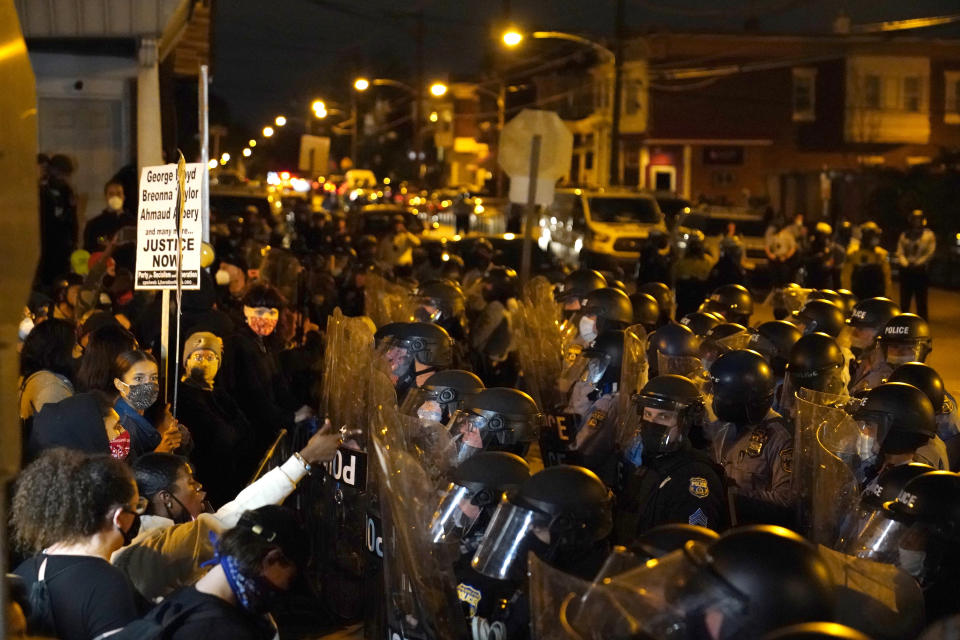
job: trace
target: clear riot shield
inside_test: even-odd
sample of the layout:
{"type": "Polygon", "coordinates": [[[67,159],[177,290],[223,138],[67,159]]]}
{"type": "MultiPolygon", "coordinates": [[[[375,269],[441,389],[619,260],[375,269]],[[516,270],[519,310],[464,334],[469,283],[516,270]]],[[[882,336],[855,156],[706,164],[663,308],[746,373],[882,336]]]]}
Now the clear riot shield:
{"type": "Polygon", "coordinates": [[[625,330],[620,387],[618,398],[618,424],[617,443],[623,443],[626,435],[628,416],[632,409],[631,405],[632,397],[644,387],[648,380],[648,364],[646,358],[646,351],[647,335],[643,325],[631,325],[625,330]]]}
{"type": "Polygon", "coordinates": [[[775,317],[778,317],[778,311],[785,312],[785,314],[779,318],[786,318],[802,308],[813,289],[807,289],[795,285],[779,288],[773,288],[765,302],[766,305],[774,309],[775,317]]]}
{"type": "Polygon", "coordinates": [[[836,541],[844,516],[854,512],[859,500],[859,485],[856,477],[858,430],[856,423],[842,407],[816,403],[804,397],[795,396],[797,407],[792,475],[797,501],[799,532],[814,542],[830,545],[836,541]]]}
{"type": "Polygon", "coordinates": [[[513,313],[513,325],[522,374],[526,388],[542,411],[546,411],[562,401],[555,388],[563,367],[563,335],[561,331],[562,318],[559,305],[554,300],[553,285],[540,275],[529,281],[524,287],[522,300],[517,311],[513,313]]]}
{"type": "Polygon", "coordinates": [[[411,291],[403,286],[389,281],[377,274],[369,274],[366,278],[364,287],[365,315],[371,318],[378,328],[393,322],[409,322],[414,320],[414,314],[417,306],[416,302],[411,296],[411,291]]]}
{"type": "Polygon", "coordinates": [[[383,522],[383,558],[387,636],[415,640],[439,640],[468,638],[469,634],[456,591],[457,582],[453,572],[454,550],[448,546],[431,544],[429,524],[436,504],[436,487],[427,472],[407,450],[410,435],[389,426],[389,418],[372,440],[383,522]]]}
{"type": "Polygon", "coordinates": [[[916,580],[907,573],[890,564],[885,564],[844,554],[820,545],[819,550],[821,556],[828,563],[835,585],[836,612],[838,617],[836,621],[856,629],[877,640],[890,640],[916,637],[924,622],[924,602],[922,590],[916,580]]]}

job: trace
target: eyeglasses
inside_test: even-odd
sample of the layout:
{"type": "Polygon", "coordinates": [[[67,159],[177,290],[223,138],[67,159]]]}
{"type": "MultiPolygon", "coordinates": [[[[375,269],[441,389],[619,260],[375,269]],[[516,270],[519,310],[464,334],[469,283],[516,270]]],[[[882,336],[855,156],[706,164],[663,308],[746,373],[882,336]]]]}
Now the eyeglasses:
{"type": "Polygon", "coordinates": [[[217,361],[218,357],[213,353],[204,354],[200,352],[196,352],[190,355],[190,360],[198,362],[208,362],[212,363],[217,361]]]}
{"type": "Polygon", "coordinates": [[[147,498],[141,495],[134,506],[127,505],[122,508],[123,511],[137,515],[142,515],[146,512],[149,502],[147,498]]]}

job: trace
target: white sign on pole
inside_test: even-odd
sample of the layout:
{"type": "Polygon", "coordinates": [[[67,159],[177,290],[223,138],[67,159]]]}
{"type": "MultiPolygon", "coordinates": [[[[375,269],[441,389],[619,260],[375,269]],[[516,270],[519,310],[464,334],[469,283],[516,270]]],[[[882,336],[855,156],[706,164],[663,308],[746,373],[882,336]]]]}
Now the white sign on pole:
{"type": "Polygon", "coordinates": [[[509,198],[511,202],[527,204],[530,185],[530,160],[533,137],[539,134],[541,141],[536,183],[535,204],[546,206],[552,203],[556,181],[569,171],[573,147],[573,135],[555,112],[542,110],[524,109],[505,125],[501,135],[498,162],[511,179],[509,198]]]}
{"type": "Polygon", "coordinates": [[[330,138],[304,134],[301,138],[300,152],[298,168],[302,171],[309,172],[311,178],[328,173],[329,154],[330,146],[330,138]]]}
{"type": "MultiPolygon", "coordinates": [[[[136,273],[134,287],[138,290],[175,290],[177,286],[178,247],[177,242],[177,203],[178,197],[177,164],[143,167],[138,194],[136,273]]],[[[201,204],[201,189],[206,167],[199,163],[186,163],[185,198],[180,237],[183,257],[181,276],[182,290],[200,289],[200,259],[202,235],[201,204]]]]}

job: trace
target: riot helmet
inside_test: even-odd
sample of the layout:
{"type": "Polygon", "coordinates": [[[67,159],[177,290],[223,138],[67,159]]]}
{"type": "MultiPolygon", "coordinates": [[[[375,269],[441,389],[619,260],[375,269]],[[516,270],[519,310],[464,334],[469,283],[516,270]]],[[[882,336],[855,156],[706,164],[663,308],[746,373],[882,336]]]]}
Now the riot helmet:
{"type": "Polygon", "coordinates": [[[452,341],[446,330],[434,324],[419,322],[398,322],[385,325],[376,332],[375,337],[378,353],[390,368],[389,375],[398,392],[405,392],[412,386],[417,386],[417,378],[450,366],[452,362],[452,341]]]}
{"type": "Polygon", "coordinates": [[[716,416],[721,420],[741,426],[759,423],[771,408],[773,402],[776,383],[771,367],[758,352],[747,350],[730,351],[720,356],[711,368],[709,373],[713,394],[713,409],[716,416]]]}
{"type": "Polygon", "coordinates": [[[461,540],[480,527],[485,527],[493,511],[499,504],[504,492],[514,491],[531,476],[529,467],[524,459],[514,454],[502,451],[481,451],[455,468],[452,473],[451,481],[440,500],[431,522],[431,538],[434,543],[449,542],[461,540]]]}
{"type": "Polygon", "coordinates": [[[872,640],[868,636],[851,627],[833,622],[810,622],[781,628],[764,636],[762,640],[872,640]]]}
{"type": "Polygon", "coordinates": [[[423,419],[446,423],[467,398],[481,392],[485,387],[480,378],[473,373],[465,370],[450,369],[434,373],[419,387],[410,391],[404,400],[401,412],[407,415],[415,415],[423,419]]]}
{"type": "Polygon", "coordinates": [[[872,346],[886,324],[893,318],[901,313],[899,306],[888,298],[882,297],[866,298],[856,303],[850,313],[847,322],[851,328],[851,350],[858,355],[872,346]]]}
{"type": "Polygon", "coordinates": [[[703,338],[699,350],[702,368],[707,371],[713,363],[723,353],[734,350],[748,348],[750,334],[745,327],[739,324],[728,322],[723,322],[710,329],[703,338]]]}
{"type": "Polygon", "coordinates": [[[936,435],[935,417],[933,407],[928,397],[914,386],[899,382],[888,382],[878,386],[868,392],[863,402],[853,414],[859,428],[858,450],[862,451],[861,458],[869,459],[878,454],[906,454],[916,450],[936,435]]]}
{"type": "Polygon", "coordinates": [[[649,282],[638,285],[636,289],[636,293],[645,293],[651,296],[657,301],[660,315],[658,324],[659,326],[672,320],[675,307],[675,300],[674,295],[670,287],[661,282],[649,282]]]}
{"type": "Polygon", "coordinates": [[[579,466],[559,465],[546,468],[527,479],[513,495],[502,501],[494,513],[471,563],[472,568],[483,575],[497,580],[520,579],[525,573],[527,552],[532,550],[547,563],[557,562],[561,556],[589,550],[608,536],[613,526],[613,501],[611,492],[593,472],[579,466]]]}
{"type": "Polygon", "coordinates": [[[791,349],[785,371],[785,377],[781,395],[780,408],[789,411],[793,408],[794,395],[802,389],[808,389],[829,394],[840,395],[844,392],[845,387],[843,375],[844,357],[841,349],[835,339],[825,333],[812,333],[802,336],[791,349]]]}
{"type": "Polygon", "coordinates": [[[924,523],[939,537],[954,544],[960,541],[960,474],[946,471],[929,471],[907,482],[897,499],[893,502],[885,505],[888,510],[915,521],[924,523]]]}
{"type": "Polygon", "coordinates": [[[751,334],[748,348],[755,350],[765,357],[778,377],[784,377],[791,349],[802,336],[802,332],[792,323],[781,320],[774,320],[761,323],[751,334]]]}
{"type": "Polygon", "coordinates": [[[595,319],[597,333],[612,329],[622,329],[633,323],[633,310],[629,297],[621,290],[611,287],[606,287],[589,292],[582,306],[582,313],[584,317],[591,317],[595,319]]]}
{"type": "Polygon", "coordinates": [[[607,282],[603,275],[596,270],[580,268],[574,271],[565,277],[560,287],[556,293],[556,299],[564,304],[564,308],[573,311],[578,310],[589,293],[607,286],[607,282]]]}
{"type": "Polygon", "coordinates": [[[662,326],[653,333],[649,335],[647,345],[647,360],[651,375],[674,373],[679,374],[698,375],[700,368],[699,352],[700,340],[688,326],[671,322],[662,326]],[[665,369],[661,371],[660,366],[662,360],[665,365],[665,369]]]}
{"type": "Polygon", "coordinates": [[[943,413],[946,394],[943,380],[937,371],[928,365],[920,362],[909,362],[898,366],[885,382],[901,382],[912,385],[925,393],[930,400],[936,414],[943,413]]]}
{"type": "Polygon", "coordinates": [[[807,301],[818,299],[822,300],[826,300],[835,304],[836,304],[842,308],[844,304],[844,297],[838,293],[840,292],[829,289],[815,289],[810,292],[807,297],[807,301]]]}
{"type": "Polygon", "coordinates": [[[638,292],[633,294],[629,297],[633,310],[633,323],[642,325],[648,333],[653,332],[659,323],[660,313],[659,306],[655,298],[646,293],[638,292]]]}
{"type": "Polygon", "coordinates": [[[642,453],[655,456],[678,450],[688,435],[691,427],[702,423],[704,412],[703,398],[697,386],[688,378],[677,375],[660,375],[647,382],[643,389],[632,398],[635,415],[627,419],[635,425],[632,431],[640,438],[630,446],[631,451],[638,444],[642,446],[642,453]]]}
{"type": "Polygon", "coordinates": [[[747,326],[754,307],[752,296],[744,286],[737,284],[727,284],[716,289],[709,297],[706,310],[720,313],[728,322],[732,322],[747,326]]]}
{"type": "Polygon", "coordinates": [[[872,221],[868,221],[860,225],[861,246],[867,248],[872,249],[876,247],[880,244],[882,234],[882,230],[879,225],[872,221]]]}
{"type": "MultiPolygon", "coordinates": [[[[624,330],[615,330],[602,332],[590,346],[584,348],[578,356],[578,360],[583,360],[581,380],[591,384],[603,393],[617,390],[621,377],[622,360],[624,347],[624,330]]],[[[573,366],[577,367],[576,361],[573,366]]]]}
{"type": "Polygon", "coordinates": [[[844,310],[845,316],[849,316],[858,302],[857,296],[851,290],[840,288],[842,289],[837,289],[837,293],[841,296],[842,301],[841,306],[844,310]]]}
{"type": "Polygon", "coordinates": [[[702,337],[706,335],[708,331],[719,324],[725,321],[719,314],[707,312],[698,312],[700,311],[687,314],[680,319],[680,324],[688,327],[697,335],[702,337]]]}
{"type": "Polygon", "coordinates": [[[888,320],[878,339],[886,361],[894,366],[907,362],[923,362],[932,349],[932,337],[929,325],[922,317],[911,313],[902,313],[888,320]]]}
{"type": "Polygon", "coordinates": [[[815,332],[824,333],[835,338],[839,336],[845,325],[845,320],[843,311],[837,303],[824,299],[808,299],[803,307],[794,314],[794,322],[807,334],[815,332]]]}
{"type": "Polygon", "coordinates": [[[541,419],[541,415],[534,400],[528,394],[512,388],[498,387],[483,390],[473,396],[466,398],[451,419],[449,426],[450,434],[456,439],[458,450],[457,457],[461,462],[482,450],[506,451],[524,455],[529,445],[537,436],[541,419]]]}
{"type": "Polygon", "coordinates": [[[714,530],[699,526],[683,523],[669,523],[654,527],[639,535],[629,548],[650,558],[658,558],[683,548],[691,540],[701,544],[710,544],[720,537],[714,530]]]}
{"type": "Polygon", "coordinates": [[[498,301],[503,303],[512,298],[516,298],[519,294],[519,281],[516,271],[508,267],[498,266],[494,266],[483,276],[482,283],[482,294],[485,301],[488,302],[498,301]]]}
{"type": "Polygon", "coordinates": [[[418,307],[415,312],[418,321],[438,323],[458,320],[463,317],[465,310],[465,296],[460,286],[450,280],[431,280],[420,285],[412,296],[418,307]]]}

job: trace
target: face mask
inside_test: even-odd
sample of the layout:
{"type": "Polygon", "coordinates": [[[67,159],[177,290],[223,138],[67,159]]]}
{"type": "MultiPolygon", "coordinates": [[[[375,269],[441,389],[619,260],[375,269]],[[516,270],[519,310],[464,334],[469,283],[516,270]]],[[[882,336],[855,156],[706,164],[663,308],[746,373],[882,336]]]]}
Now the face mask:
{"type": "Polygon", "coordinates": [[[897,566],[902,570],[917,578],[919,578],[923,572],[926,552],[921,550],[917,550],[905,549],[899,546],[898,551],[898,559],[897,566]]]}
{"type": "Polygon", "coordinates": [[[244,610],[254,614],[262,614],[268,612],[276,599],[277,591],[268,581],[260,576],[249,576],[240,569],[238,561],[232,556],[221,556],[220,561],[228,583],[238,602],[244,610]]]}
{"type": "Polygon", "coordinates": [[[224,269],[219,269],[215,275],[215,280],[217,285],[222,286],[226,286],[230,284],[230,276],[229,272],[224,269]]]}
{"type": "Polygon", "coordinates": [[[124,397],[128,404],[138,411],[144,411],[154,404],[157,400],[159,396],[159,383],[143,383],[135,385],[126,385],[128,390],[124,397]]]}
{"type": "Polygon", "coordinates": [[[579,333],[585,342],[592,343],[597,338],[596,325],[596,321],[592,318],[588,316],[585,316],[580,319],[578,329],[579,327],[579,333]]]}
{"type": "Polygon", "coordinates": [[[442,409],[438,403],[434,401],[425,402],[418,410],[417,414],[420,419],[435,422],[443,422],[443,413],[442,409]]]}
{"type": "Polygon", "coordinates": [[[195,366],[188,369],[188,380],[196,386],[205,389],[212,389],[212,381],[208,380],[203,367],[195,366]]]}
{"type": "Polygon", "coordinates": [[[126,460],[131,450],[131,440],[130,433],[124,429],[122,433],[115,438],[109,441],[110,455],[114,458],[120,460],[126,460]]]}
{"type": "Polygon", "coordinates": [[[113,211],[121,211],[124,201],[123,197],[116,196],[112,196],[107,199],[107,204],[109,209],[113,211]]]}
{"type": "Polygon", "coordinates": [[[870,460],[879,453],[879,447],[876,439],[877,438],[860,433],[857,439],[857,453],[861,460],[870,460]]]}
{"type": "Polygon", "coordinates": [[[119,527],[116,528],[121,534],[123,538],[123,546],[129,546],[138,534],[140,529],[141,524],[140,515],[138,514],[134,514],[134,519],[129,528],[125,532],[119,527]]]}
{"type": "Polygon", "coordinates": [[[642,465],[643,457],[643,448],[644,450],[643,439],[640,433],[637,433],[625,451],[624,454],[626,461],[636,467],[640,467],[642,465]]]}
{"type": "Polygon", "coordinates": [[[258,335],[263,337],[268,336],[274,332],[278,322],[277,318],[251,316],[247,318],[248,326],[258,335]]]}
{"type": "Polygon", "coordinates": [[[34,322],[32,318],[28,317],[24,317],[21,321],[18,328],[18,337],[20,341],[24,341],[34,327],[34,322]]]}

